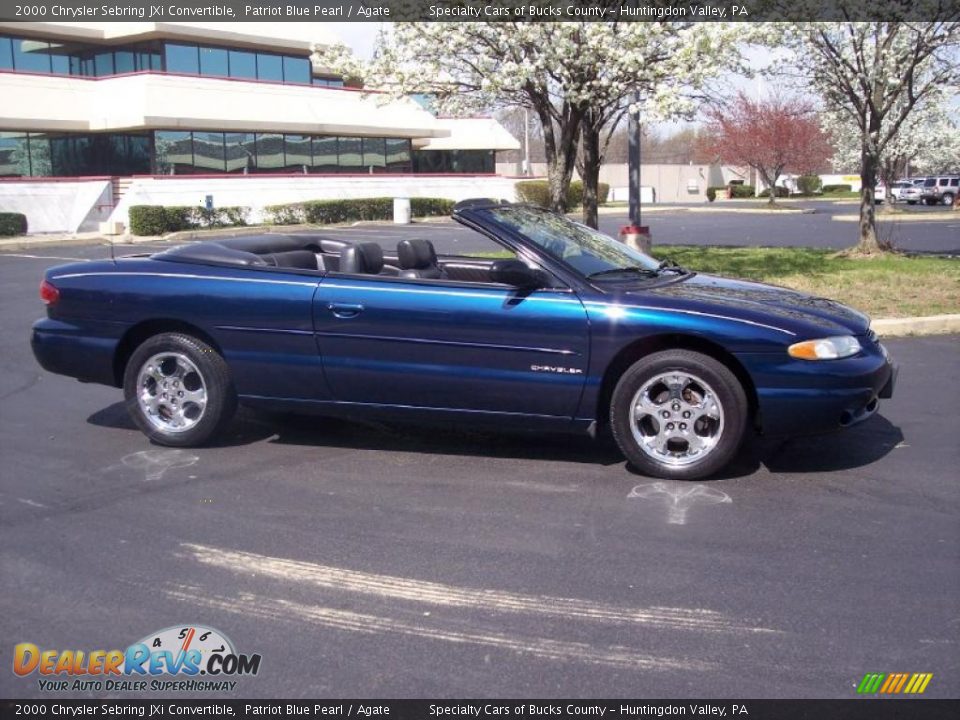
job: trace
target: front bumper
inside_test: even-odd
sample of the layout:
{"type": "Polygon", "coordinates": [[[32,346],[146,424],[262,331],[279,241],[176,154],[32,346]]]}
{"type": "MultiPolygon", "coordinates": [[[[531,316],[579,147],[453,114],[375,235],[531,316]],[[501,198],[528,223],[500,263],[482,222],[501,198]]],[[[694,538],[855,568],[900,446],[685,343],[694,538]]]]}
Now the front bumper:
{"type": "Polygon", "coordinates": [[[879,409],[879,400],[892,397],[899,370],[879,343],[865,344],[864,352],[853,358],[832,361],[812,362],[792,359],[777,355],[742,357],[756,384],[759,428],[766,435],[806,435],[827,432],[855,425],[871,417],[879,409]]]}

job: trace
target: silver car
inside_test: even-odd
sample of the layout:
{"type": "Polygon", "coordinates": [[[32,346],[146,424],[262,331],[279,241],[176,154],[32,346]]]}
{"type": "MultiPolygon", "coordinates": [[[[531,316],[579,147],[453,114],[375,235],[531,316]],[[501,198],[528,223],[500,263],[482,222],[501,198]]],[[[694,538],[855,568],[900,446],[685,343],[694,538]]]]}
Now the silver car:
{"type": "Polygon", "coordinates": [[[926,178],[922,190],[921,196],[923,201],[929,205],[941,204],[951,206],[960,191],[960,175],[943,175],[945,176],[930,177],[926,178]]]}

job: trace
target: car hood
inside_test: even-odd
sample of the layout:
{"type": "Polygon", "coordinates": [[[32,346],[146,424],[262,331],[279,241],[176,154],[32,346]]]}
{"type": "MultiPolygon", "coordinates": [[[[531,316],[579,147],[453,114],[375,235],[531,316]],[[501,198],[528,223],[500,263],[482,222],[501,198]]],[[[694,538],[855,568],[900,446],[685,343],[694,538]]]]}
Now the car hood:
{"type": "Polygon", "coordinates": [[[781,326],[802,333],[852,334],[859,335],[868,332],[870,320],[863,313],[831,300],[767,284],[735,280],[709,275],[697,274],[683,278],[678,282],[651,288],[638,287],[623,290],[621,301],[627,304],[649,301],[683,307],[692,311],[709,312],[781,326]]]}

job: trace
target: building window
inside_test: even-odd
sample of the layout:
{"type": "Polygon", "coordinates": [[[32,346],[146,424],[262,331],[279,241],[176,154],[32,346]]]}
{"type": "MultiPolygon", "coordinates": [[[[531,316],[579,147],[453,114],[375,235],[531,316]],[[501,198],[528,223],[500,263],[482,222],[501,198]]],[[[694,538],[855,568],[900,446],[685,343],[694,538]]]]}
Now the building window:
{"type": "Polygon", "coordinates": [[[103,52],[94,56],[94,72],[97,77],[111,76],[115,74],[114,61],[114,56],[112,52],[103,52]]]}
{"type": "Polygon", "coordinates": [[[276,133],[258,133],[256,138],[257,158],[257,167],[259,171],[276,172],[281,170],[285,167],[284,152],[284,139],[282,134],[276,133]]]}
{"type": "Polygon", "coordinates": [[[167,72],[189,74],[199,74],[199,51],[197,46],[193,45],[186,45],[171,43],[165,43],[165,68],[167,72]]]}
{"type": "Polygon", "coordinates": [[[0,70],[10,70],[14,69],[11,39],[7,37],[0,37],[0,70]]]}
{"type": "Polygon", "coordinates": [[[18,71],[24,72],[51,73],[50,57],[48,52],[49,46],[48,42],[26,39],[12,39],[13,57],[13,66],[18,71]]]}
{"type": "Polygon", "coordinates": [[[374,172],[383,172],[386,165],[386,147],[384,138],[363,138],[363,167],[365,171],[374,172]]]}
{"type": "Polygon", "coordinates": [[[123,50],[119,50],[114,53],[114,69],[117,74],[131,73],[136,71],[136,67],[135,54],[131,51],[123,50]]]}
{"type": "Polygon", "coordinates": [[[283,64],[284,82],[298,84],[310,84],[311,80],[311,65],[309,59],[291,56],[283,56],[283,64]]]}
{"type": "Polygon", "coordinates": [[[313,156],[312,171],[319,173],[335,173],[339,171],[338,151],[337,147],[338,143],[337,137],[315,137],[312,144],[313,150],[313,156]]]}
{"type": "Polygon", "coordinates": [[[156,131],[154,144],[155,160],[155,173],[160,174],[179,174],[191,172],[193,167],[193,152],[190,132],[176,131],[156,131]]]}
{"type": "Polygon", "coordinates": [[[285,161],[286,169],[291,172],[306,172],[312,164],[311,139],[309,136],[297,135],[285,135],[284,146],[285,144],[285,161]]]}
{"type": "Polygon", "coordinates": [[[265,53],[257,53],[257,77],[261,80],[276,82],[283,82],[283,64],[281,56],[265,53]]]}
{"type": "Polygon", "coordinates": [[[491,150],[422,150],[413,153],[413,171],[417,173],[453,173],[476,174],[491,174],[495,172],[495,153],[491,150]]]}
{"type": "Polygon", "coordinates": [[[257,70],[256,55],[252,52],[248,52],[236,50],[229,50],[229,75],[234,78],[253,79],[257,79],[257,70]]]}
{"type": "Polygon", "coordinates": [[[70,74],[70,62],[72,57],[63,45],[51,43],[49,47],[49,52],[51,64],[51,71],[55,74],[65,75],[70,74]]]}
{"type": "Polygon", "coordinates": [[[339,167],[342,172],[357,173],[362,172],[362,138],[340,137],[338,144],[339,167]]]}
{"type": "Polygon", "coordinates": [[[227,172],[234,173],[247,173],[256,170],[256,144],[255,133],[225,133],[225,151],[227,172]]]}
{"type": "Polygon", "coordinates": [[[30,166],[30,175],[41,177],[54,175],[51,150],[51,145],[49,137],[45,134],[28,133],[29,142],[30,166]]]}
{"type": "Polygon", "coordinates": [[[221,173],[225,171],[224,139],[224,134],[216,132],[193,132],[193,162],[195,170],[200,173],[221,173]]]}
{"type": "Polygon", "coordinates": [[[403,138],[389,138],[385,140],[386,146],[386,160],[388,172],[401,173],[409,173],[411,170],[410,140],[403,138]]]}
{"type": "Polygon", "coordinates": [[[0,132],[0,177],[15,177],[32,175],[30,164],[28,141],[27,134],[20,132],[0,132]]]}
{"type": "Polygon", "coordinates": [[[208,47],[200,47],[199,52],[200,70],[200,74],[206,76],[215,76],[226,77],[229,75],[228,64],[228,52],[224,49],[208,47]]]}

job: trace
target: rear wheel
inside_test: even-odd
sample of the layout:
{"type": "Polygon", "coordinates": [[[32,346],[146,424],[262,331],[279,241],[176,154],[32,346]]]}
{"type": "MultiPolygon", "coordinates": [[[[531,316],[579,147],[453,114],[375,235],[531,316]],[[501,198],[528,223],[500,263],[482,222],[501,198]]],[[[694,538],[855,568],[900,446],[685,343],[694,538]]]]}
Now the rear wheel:
{"type": "Polygon", "coordinates": [[[954,201],[954,195],[949,192],[943,194],[942,201],[943,205],[948,206],[952,206],[954,201]]]}
{"type": "Polygon", "coordinates": [[[618,445],[631,464],[645,474],[669,479],[690,480],[708,476],[726,465],[740,448],[747,427],[748,406],[745,392],[735,375],[719,361],[703,354],[684,350],[670,350],[652,354],[638,361],[625,372],[614,390],[610,413],[611,429],[618,445]]]}
{"type": "Polygon", "coordinates": [[[127,364],[124,376],[124,392],[127,409],[135,423],[147,437],[158,444],[179,447],[190,447],[200,445],[213,438],[228,424],[236,409],[236,396],[225,360],[212,348],[195,337],[178,333],[164,333],[148,339],[137,348],[127,364]]]}

